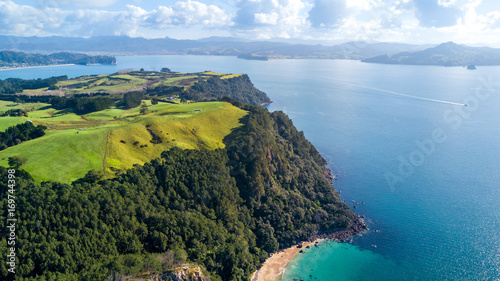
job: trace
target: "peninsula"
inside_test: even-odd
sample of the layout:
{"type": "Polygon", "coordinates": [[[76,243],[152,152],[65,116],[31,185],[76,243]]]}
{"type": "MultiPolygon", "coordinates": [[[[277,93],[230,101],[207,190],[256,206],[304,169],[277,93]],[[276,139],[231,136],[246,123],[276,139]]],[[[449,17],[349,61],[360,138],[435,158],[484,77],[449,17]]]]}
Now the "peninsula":
{"type": "MultiPolygon", "coordinates": [[[[247,280],[272,253],[335,230],[339,239],[360,231],[358,216],[340,199],[331,182],[331,172],[325,167],[326,161],[283,112],[271,112],[257,105],[270,101],[267,95],[254,87],[247,75],[208,72],[178,73],[165,68],[163,72],[143,71],[87,76],[70,79],[64,76],[37,80],[8,79],[0,82],[0,120],[5,133],[0,135],[5,144],[0,153],[0,177],[7,177],[8,169],[16,169],[16,196],[23,199],[17,213],[24,219],[19,222],[19,234],[19,259],[29,266],[18,267],[16,275],[29,279],[41,278],[62,280],[87,278],[93,280],[155,278],[163,274],[170,276],[193,274],[214,280],[247,280]]],[[[2,278],[7,276],[6,264],[1,264],[0,271],[2,278]]],[[[0,244],[0,251],[7,251],[4,236],[0,244]]],[[[3,191],[8,188],[4,180],[0,185],[3,191]]],[[[0,220],[1,228],[7,220],[0,220]]]]}
{"type": "Polygon", "coordinates": [[[486,65],[500,65],[500,49],[484,47],[471,47],[450,42],[446,42],[438,46],[415,52],[403,52],[391,55],[387,54],[364,59],[361,61],[368,63],[396,64],[417,65],[433,65],[450,67],[451,66],[463,66],[486,65]]]}
{"type": "Polygon", "coordinates": [[[116,58],[109,56],[90,56],[85,54],[77,53],[61,52],[49,54],[47,55],[35,53],[28,53],[3,50],[5,51],[0,51],[0,69],[19,68],[41,66],[72,64],[86,65],[97,64],[116,64],[116,58]]]}

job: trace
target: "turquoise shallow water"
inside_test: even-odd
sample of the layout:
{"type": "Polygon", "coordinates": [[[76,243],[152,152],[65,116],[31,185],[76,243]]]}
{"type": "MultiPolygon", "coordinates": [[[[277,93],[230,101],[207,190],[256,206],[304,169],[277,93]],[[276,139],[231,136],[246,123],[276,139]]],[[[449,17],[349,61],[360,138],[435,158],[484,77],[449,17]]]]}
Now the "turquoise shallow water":
{"type": "Polygon", "coordinates": [[[339,243],[332,241],[325,241],[320,243],[318,247],[313,246],[309,249],[305,249],[305,254],[299,254],[287,267],[284,273],[281,275],[280,280],[290,280],[294,279],[311,280],[367,280],[367,274],[369,274],[371,280],[397,280],[402,274],[398,265],[394,262],[378,254],[347,243],[339,243]]]}
{"type": "Polygon", "coordinates": [[[160,56],[156,57],[119,57],[117,66],[72,66],[0,71],[0,80],[9,77],[34,78],[66,74],[72,77],[85,74],[111,73],[126,68],[157,70],[167,66],[175,71],[198,71],[211,70],[219,72],[247,73],[258,88],[266,92],[274,102],[268,110],[283,110],[290,116],[295,124],[329,161],[329,166],[339,178],[335,183],[343,198],[352,206],[351,200],[367,203],[356,205],[355,211],[366,216],[371,231],[354,239],[352,244],[326,243],[297,257],[286,270],[284,279],[325,280],[500,280],[500,129],[500,67],[480,67],[475,71],[458,68],[364,64],[357,61],[309,60],[248,61],[227,57],[180,56],[160,56]]]}

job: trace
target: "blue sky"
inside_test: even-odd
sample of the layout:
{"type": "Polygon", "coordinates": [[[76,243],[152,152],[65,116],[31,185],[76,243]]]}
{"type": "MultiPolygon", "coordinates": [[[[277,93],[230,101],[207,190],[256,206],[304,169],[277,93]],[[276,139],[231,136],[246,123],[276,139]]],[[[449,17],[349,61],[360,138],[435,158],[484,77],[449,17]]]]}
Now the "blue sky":
{"type": "Polygon", "coordinates": [[[500,47],[500,1],[496,0],[299,0],[182,0],[175,1],[125,0],[32,0],[6,1],[0,0],[0,34],[24,36],[76,36],[125,35],[133,37],[162,38],[166,36],[178,39],[195,39],[213,36],[228,36],[246,39],[268,40],[279,39],[307,40],[311,42],[333,43],[356,40],[433,44],[449,41],[465,44],[500,47]]]}

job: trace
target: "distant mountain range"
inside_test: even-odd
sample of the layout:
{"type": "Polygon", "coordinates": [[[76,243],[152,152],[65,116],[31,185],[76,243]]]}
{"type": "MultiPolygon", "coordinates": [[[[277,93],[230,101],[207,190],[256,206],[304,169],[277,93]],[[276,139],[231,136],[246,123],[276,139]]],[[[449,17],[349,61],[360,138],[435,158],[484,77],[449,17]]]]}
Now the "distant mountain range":
{"type": "Polygon", "coordinates": [[[0,49],[30,52],[82,52],[98,54],[129,55],[154,55],[177,54],[239,56],[243,58],[267,58],[271,59],[296,58],[343,59],[350,59],[359,60],[375,56],[387,54],[395,54],[401,52],[412,52],[422,50],[430,46],[391,43],[382,43],[350,42],[333,46],[298,44],[292,44],[280,42],[260,41],[248,41],[227,37],[213,37],[197,40],[180,40],[168,38],[155,39],[133,38],[122,36],[109,36],[85,38],[69,37],[28,37],[0,36],[0,49]]]}
{"type": "Polygon", "coordinates": [[[416,45],[397,43],[370,43],[359,41],[349,42],[333,46],[298,44],[292,44],[283,42],[261,41],[250,41],[227,37],[213,37],[196,40],[180,40],[169,38],[152,39],[138,38],[132,38],[125,36],[107,36],[86,38],[74,37],[20,37],[0,35],[0,49],[33,53],[74,52],[81,52],[89,54],[128,55],[203,55],[234,56],[244,59],[260,60],[264,61],[270,59],[343,59],[360,60],[367,63],[424,65],[457,66],[482,65],[500,65],[500,49],[485,47],[470,47],[449,42],[438,45],[416,45]]]}
{"type": "Polygon", "coordinates": [[[448,42],[438,45],[438,46],[415,52],[403,52],[392,55],[382,55],[362,60],[362,62],[371,63],[396,64],[419,65],[459,66],[471,66],[471,70],[473,65],[500,65],[500,49],[485,47],[472,47],[456,44],[452,42],[448,42]]]}
{"type": "Polygon", "coordinates": [[[15,67],[35,66],[65,64],[78,64],[82,65],[97,64],[116,64],[116,58],[109,56],[90,56],[85,54],[64,52],[54,53],[48,55],[19,52],[9,51],[0,51],[0,67],[4,68],[15,67]]]}

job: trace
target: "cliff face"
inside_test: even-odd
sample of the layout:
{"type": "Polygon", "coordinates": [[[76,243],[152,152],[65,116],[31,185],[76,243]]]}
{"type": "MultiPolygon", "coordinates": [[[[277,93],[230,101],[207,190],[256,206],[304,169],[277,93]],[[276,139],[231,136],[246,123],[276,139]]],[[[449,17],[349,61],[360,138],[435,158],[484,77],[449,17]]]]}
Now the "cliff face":
{"type": "Polygon", "coordinates": [[[161,275],[161,280],[182,281],[209,281],[212,280],[208,277],[203,275],[203,271],[202,273],[200,266],[190,265],[185,265],[168,272],[161,275]]]}

